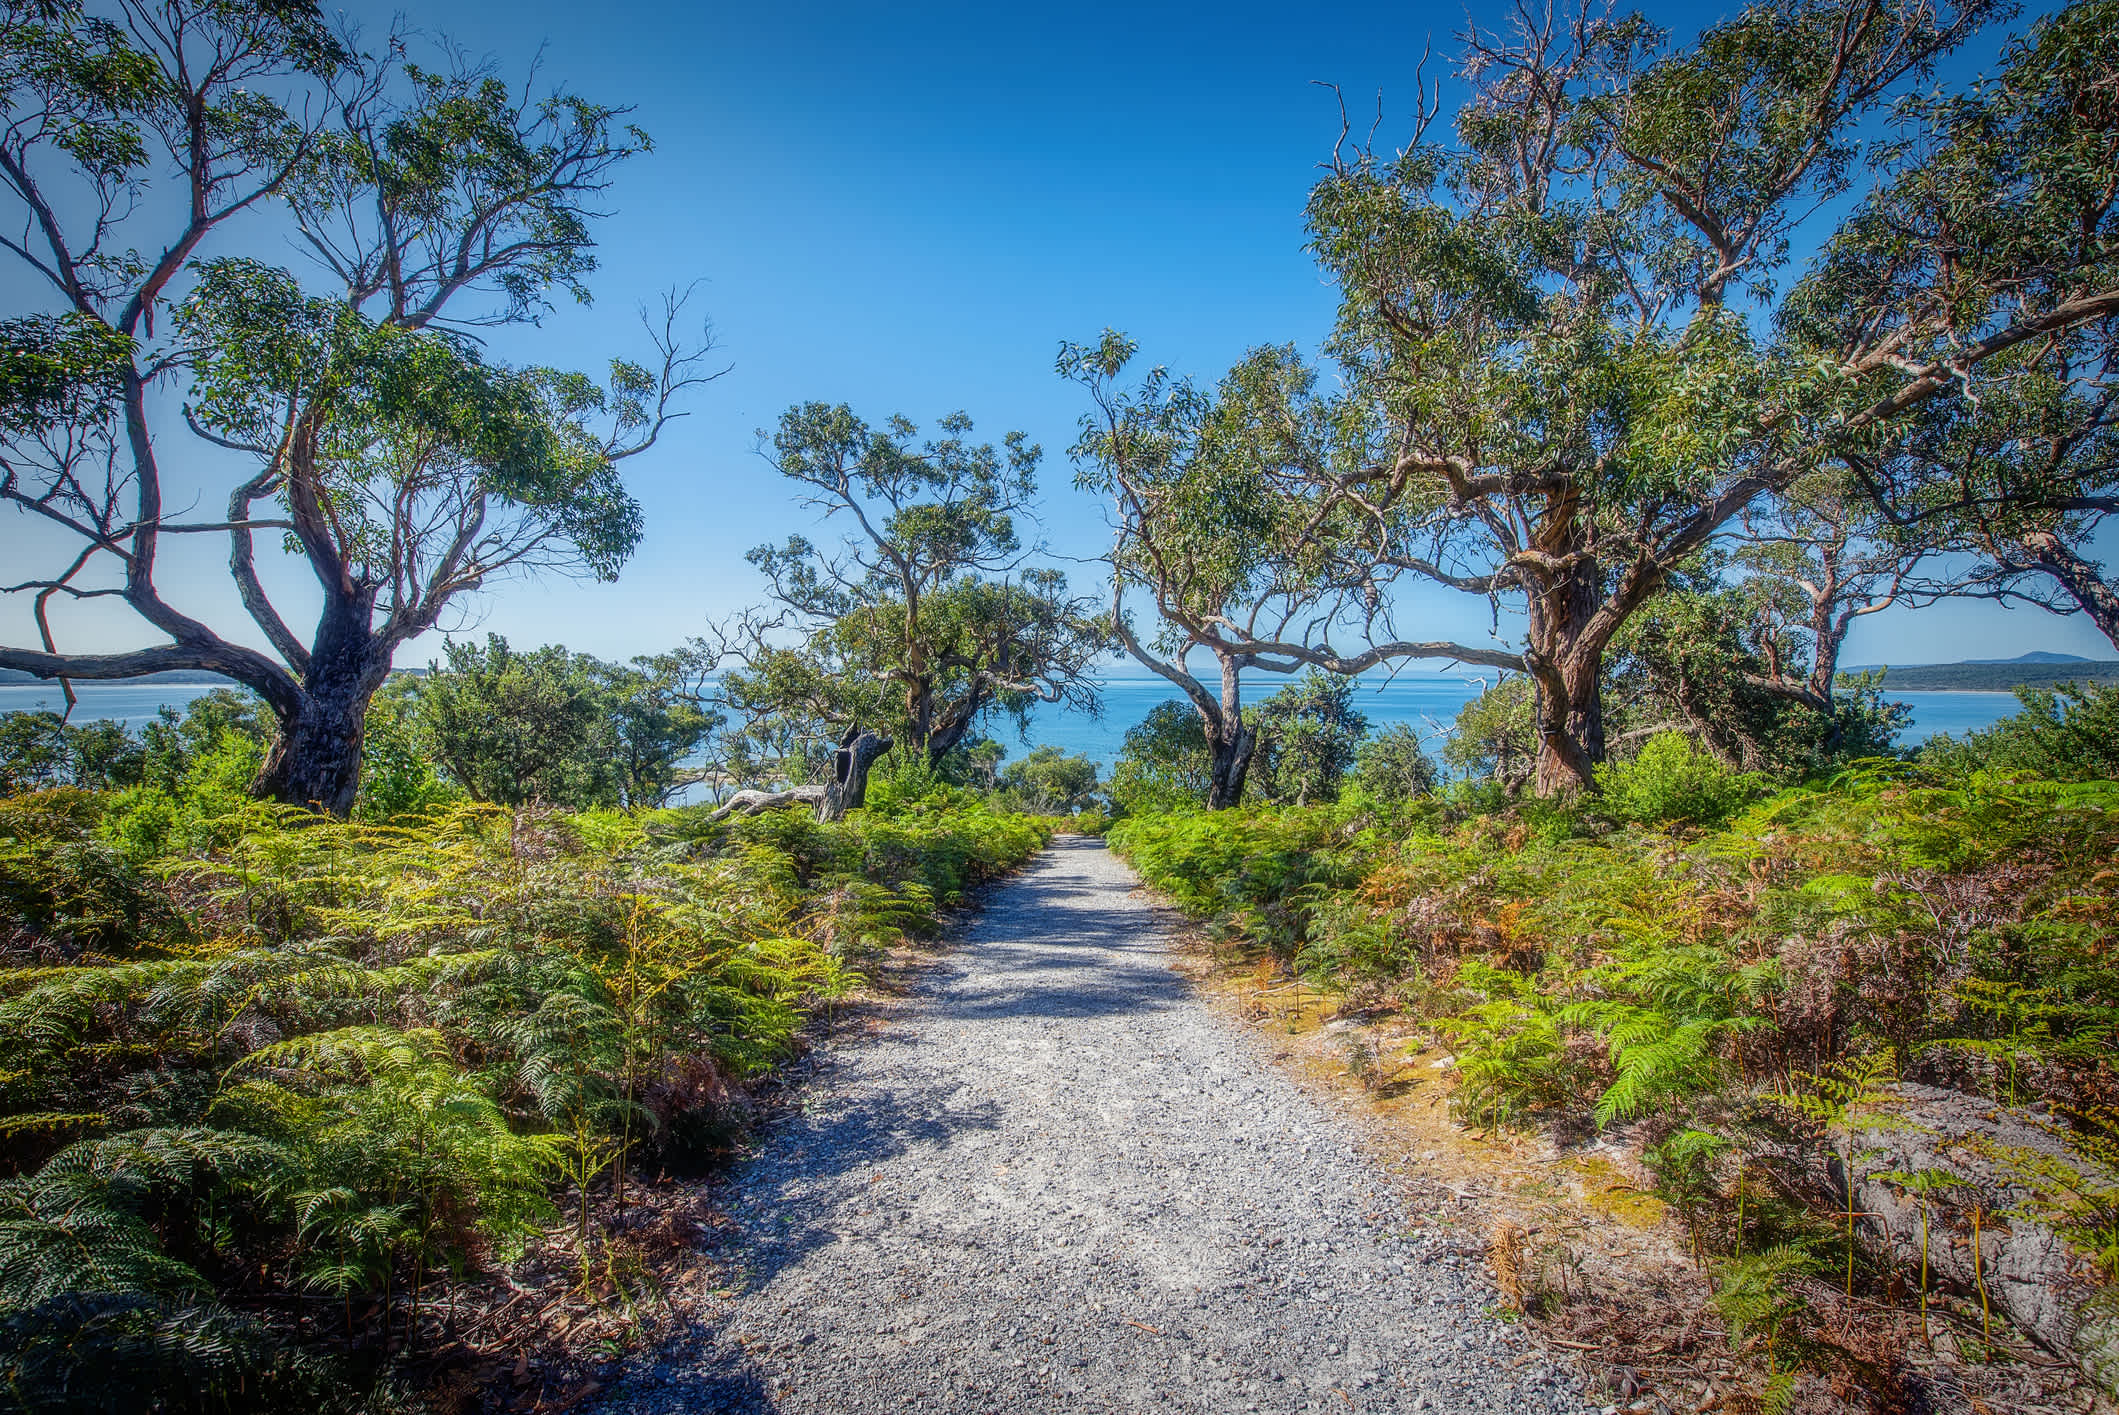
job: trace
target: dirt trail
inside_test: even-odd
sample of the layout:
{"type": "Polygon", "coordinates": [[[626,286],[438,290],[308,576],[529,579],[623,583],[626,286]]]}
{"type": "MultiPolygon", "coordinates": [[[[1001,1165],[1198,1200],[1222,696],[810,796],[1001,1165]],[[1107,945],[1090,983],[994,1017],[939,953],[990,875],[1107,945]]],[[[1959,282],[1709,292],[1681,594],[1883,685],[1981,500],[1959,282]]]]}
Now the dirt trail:
{"type": "Polygon", "coordinates": [[[678,1347],[633,1362],[601,1405],[610,1414],[741,1411],[836,1412],[1066,1410],[1576,1412],[1586,1408],[1575,1384],[1486,1311],[1495,1298],[1478,1278],[1479,1261],[1408,1214],[1334,1121],[1191,996],[1167,967],[1164,934],[1129,869],[1098,842],[1064,838],[995,894],[959,948],[929,974],[908,1010],[875,1037],[833,1047],[794,1115],[734,1175],[720,1249],[729,1287],[678,1347]]]}

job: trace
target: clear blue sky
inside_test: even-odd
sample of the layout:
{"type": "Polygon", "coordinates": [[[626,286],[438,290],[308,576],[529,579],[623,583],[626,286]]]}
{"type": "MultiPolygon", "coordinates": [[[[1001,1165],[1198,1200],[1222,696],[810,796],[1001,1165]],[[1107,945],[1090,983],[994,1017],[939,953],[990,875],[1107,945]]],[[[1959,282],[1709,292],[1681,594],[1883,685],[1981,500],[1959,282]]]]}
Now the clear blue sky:
{"type": "MultiPolygon", "coordinates": [[[[1311,81],[1339,83],[1360,115],[1384,92],[1383,140],[1404,133],[1416,65],[1430,37],[1444,50],[1462,10],[1422,4],[1331,4],[1296,13],[1283,6],[665,5],[446,0],[419,10],[418,23],[517,75],[542,43],[546,73],[595,99],[632,104],[658,150],[623,169],[609,201],[592,310],[571,309],[497,344],[507,356],[590,368],[638,346],[635,310],[669,285],[702,280],[695,305],[714,319],[731,374],[699,393],[691,414],[629,472],[648,515],[648,539],[617,585],[509,583],[455,625],[617,657],[669,647],[760,591],[743,551],[806,525],[754,450],[755,433],[796,400],[847,401],[871,420],[899,410],[922,422],[961,407],[992,437],[1019,426],[1046,448],[1045,536],[1059,553],[1093,557],[1105,543],[1100,507],[1073,490],[1066,454],[1082,402],[1051,370],[1057,343],[1116,325],[1140,339],[1144,358],[1210,379],[1252,345],[1293,340],[1313,349],[1330,322],[1334,297],[1302,250],[1301,204],[1339,129],[1335,99],[1311,81]]],[[[2040,647],[2109,658],[2112,649],[2081,620],[1966,604],[1867,620],[1847,652],[1851,662],[2001,657],[2040,647]]],[[[218,548],[196,545],[170,577],[184,603],[227,625],[240,623],[218,548]]],[[[1484,604],[1438,591],[1404,606],[1404,628],[1479,643],[1489,632],[1484,604]]],[[[79,617],[68,646],[113,648],[150,639],[97,616],[79,617]]],[[[26,643],[23,606],[0,604],[0,634],[26,643]]],[[[1711,12],[1662,5],[1651,12],[1683,29],[1711,12]]],[[[28,531],[12,516],[0,523],[0,553],[28,531]]],[[[387,7],[354,6],[372,28],[388,23],[387,7]]],[[[400,661],[422,662],[439,644],[416,644],[400,661]]]]}

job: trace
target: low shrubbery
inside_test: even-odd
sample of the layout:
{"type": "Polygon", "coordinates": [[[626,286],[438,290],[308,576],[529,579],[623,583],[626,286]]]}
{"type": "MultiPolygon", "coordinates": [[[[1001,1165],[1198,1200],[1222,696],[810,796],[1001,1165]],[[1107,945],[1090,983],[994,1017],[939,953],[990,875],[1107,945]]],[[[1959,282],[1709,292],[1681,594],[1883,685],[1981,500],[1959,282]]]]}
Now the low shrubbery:
{"type": "MultiPolygon", "coordinates": [[[[2119,781],[2051,779],[2019,768],[2112,701],[2095,693],[1935,750],[1914,763],[1879,761],[1781,790],[1721,768],[1677,737],[1650,742],[1635,761],[1602,771],[1603,794],[1570,806],[1512,801],[1467,784],[1399,808],[1358,796],[1331,807],[1135,816],[1110,837],[1135,865],[1233,950],[1269,952],[1289,971],[1357,1008],[1401,1012],[1455,1057],[1454,1109],[1473,1126],[1544,1125],[1563,1138],[1630,1121],[1648,1166],[1738,1307],[1769,1249],[1879,1293],[1907,1280],[1852,1252],[1841,1168],[1804,1161],[1841,1151],[1852,1119],[1893,1079],[1920,1081],[2004,1103],[2050,1102],[2056,1136],[2085,1156],[2116,1154],[2106,1137],[2119,1092],[2109,1059],[2119,1028],[2119,781]]],[[[2045,1177],[2021,1214],[2084,1243],[2085,1264],[2113,1279],[2101,1231],[2119,1231],[2119,1194],[2099,1179],[2058,1186],[2045,1177]]]]}
{"type": "Polygon", "coordinates": [[[318,1360],[325,1344],[366,1357],[434,1341],[452,1283],[543,1233],[572,1231],[585,1264],[600,1235],[589,1225],[591,1193],[622,1204],[633,1167],[696,1168],[728,1142],[742,1085],[790,1054],[809,1006],[845,989],[864,956],[934,926],[937,908],[1039,848],[1048,828],[954,792],[889,799],[834,825],[791,811],[715,825],[702,810],[574,815],[458,803],[386,824],[340,822],[248,802],[216,813],[207,797],[140,786],[118,794],[59,789],[0,800],[0,868],[9,916],[0,986],[0,1277],[0,1409],[130,1408],[132,1385],[149,1382],[167,1408],[320,1408],[349,1403],[344,1362],[318,1360]]]}

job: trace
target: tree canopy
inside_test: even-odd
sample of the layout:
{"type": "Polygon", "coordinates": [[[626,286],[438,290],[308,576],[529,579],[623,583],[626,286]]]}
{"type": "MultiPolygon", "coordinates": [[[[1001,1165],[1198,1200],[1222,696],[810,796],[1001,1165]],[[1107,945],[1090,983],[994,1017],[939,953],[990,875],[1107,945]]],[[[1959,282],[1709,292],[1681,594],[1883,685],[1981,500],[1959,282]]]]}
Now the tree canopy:
{"type": "Polygon", "coordinates": [[[259,782],[263,794],[344,813],[358,789],[364,711],[403,642],[436,626],[447,605],[505,575],[539,570],[613,577],[640,538],[641,512],[618,478],[618,462],[652,445],[683,391],[710,376],[680,335],[681,297],[650,322],[651,363],[613,360],[605,377],[493,363],[470,330],[533,320],[556,294],[585,301],[602,198],[617,167],[649,146],[621,111],[558,88],[540,95],[441,51],[439,68],[412,61],[406,34],[391,30],[376,47],[331,27],[312,3],[14,6],[0,25],[0,196],[23,235],[0,249],[47,308],[9,322],[0,372],[0,499],[53,532],[48,561],[5,589],[32,598],[38,647],[0,647],[0,664],[58,678],[121,678],[174,667],[225,673],[269,704],[279,729],[259,782]],[[156,579],[164,536],[225,534],[230,575],[263,651],[185,611],[156,579]],[[49,611],[54,600],[117,599],[164,642],[121,654],[69,652],[49,611]],[[267,591],[255,543],[260,530],[307,567],[323,600],[314,629],[299,633],[267,591]],[[187,519],[166,513],[165,464],[179,458],[214,468],[227,490],[221,515],[187,519]],[[294,236],[297,264],[280,264],[284,231],[294,236]]]}
{"type": "MultiPolygon", "coordinates": [[[[1234,501],[1221,526],[1248,546],[1254,522],[1300,527],[1300,544],[1268,551],[1278,573],[1298,568],[1312,612],[1260,629],[1223,613],[1212,625],[1224,653],[1353,672],[1396,658],[1439,657],[1522,670],[1537,687],[1538,789],[1548,793],[1587,787],[1605,750],[1604,659],[1623,627],[1748,510],[1810,477],[1914,459],[1933,428],[1977,413],[1987,372],[2108,347],[2119,294],[2113,259],[2109,95],[2115,70],[2108,3],[2074,5],[2007,48],[1998,77],[1941,99],[1927,92],[1937,63],[2005,16],[1987,0],[1940,8],[1871,0],[1752,7],[1679,45],[1638,15],[1557,9],[1465,36],[1457,61],[1470,93],[1445,136],[1428,93],[1410,140],[1392,151],[1342,141],[1308,205],[1312,247],[1342,296],[1330,350],[1346,390],[1319,402],[1311,376],[1284,362],[1261,442],[1244,450],[1277,514],[1234,501]],[[1521,651],[1419,640],[1397,632],[1392,589],[1415,580],[1490,599],[1524,615],[1521,651]]],[[[2076,544],[2100,508],[2073,503],[2075,519],[2060,540],[2076,544]]]]}
{"type": "Polygon", "coordinates": [[[836,737],[846,725],[867,725],[939,762],[996,715],[1024,722],[1037,702],[1060,703],[1093,715],[1098,703],[1087,670],[1105,648],[1105,633],[1085,606],[1069,596],[1065,573],[1036,563],[1018,528],[1033,504],[1040,451],[1020,433],[1008,433],[1001,447],[969,440],[974,424],[960,412],[943,419],[934,438],[901,416],[874,428],[843,405],[806,404],[785,412],[766,452],[774,468],[797,487],[800,506],[845,529],[836,542],[821,545],[801,535],[753,550],[748,559],[768,577],[771,607],[747,614],[693,648],[703,663],[728,666],[717,688],[732,710],[748,722],[793,724],[797,738],[836,737]]]}

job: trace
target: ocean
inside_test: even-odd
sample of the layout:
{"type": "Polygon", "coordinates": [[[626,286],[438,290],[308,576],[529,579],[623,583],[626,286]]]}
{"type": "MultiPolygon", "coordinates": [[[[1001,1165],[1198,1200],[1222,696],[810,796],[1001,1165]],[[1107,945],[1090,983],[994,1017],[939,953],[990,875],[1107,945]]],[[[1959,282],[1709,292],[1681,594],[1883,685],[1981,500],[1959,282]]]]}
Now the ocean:
{"type": "MultiPolygon", "coordinates": [[[[1102,683],[1103,714],[1094,718],[1054,705],[1041,705],[1031,720],[1028,745],[1054,745],[1066,753],[1086,755],[1107,767],[1116,758],[1126,730],[1141,720],[1157,702],[1181,696],[1173,686],[1158,678],[1111,678],[1102,683]]],[[[1476,678],[1409,672],[1391,680],[1363,679],[1355,701],[1373,729],[1397,723],[1412,723],[1432,745],[1441,739],[1458,710],[1481,690],[1476,678]]],[[[1893,695],[1913,709],[1910,725],[1900,733],[1900,744],[1916,744],[1940,733],[1958,734],[1987,727],[2017,710],[2013,694],[1988,692],[1912,692],[1893,695]]],[[[136,730],[166,705],[181,710],[195,697],[212,690],[213,684],[77,682],[76,721],[115,718],[136,730]]],[[[0,684],[0,712],[63,709],[63,699],[55,684],[0,684]]],[[[992,729],[1012,760],[1028,750],[1009,724],[999,723],[992,729]]],[[[1249,701],[1257,702],[1277,689],[1277,679],[1264,678],[1247,686],[1249,701]]]]}

